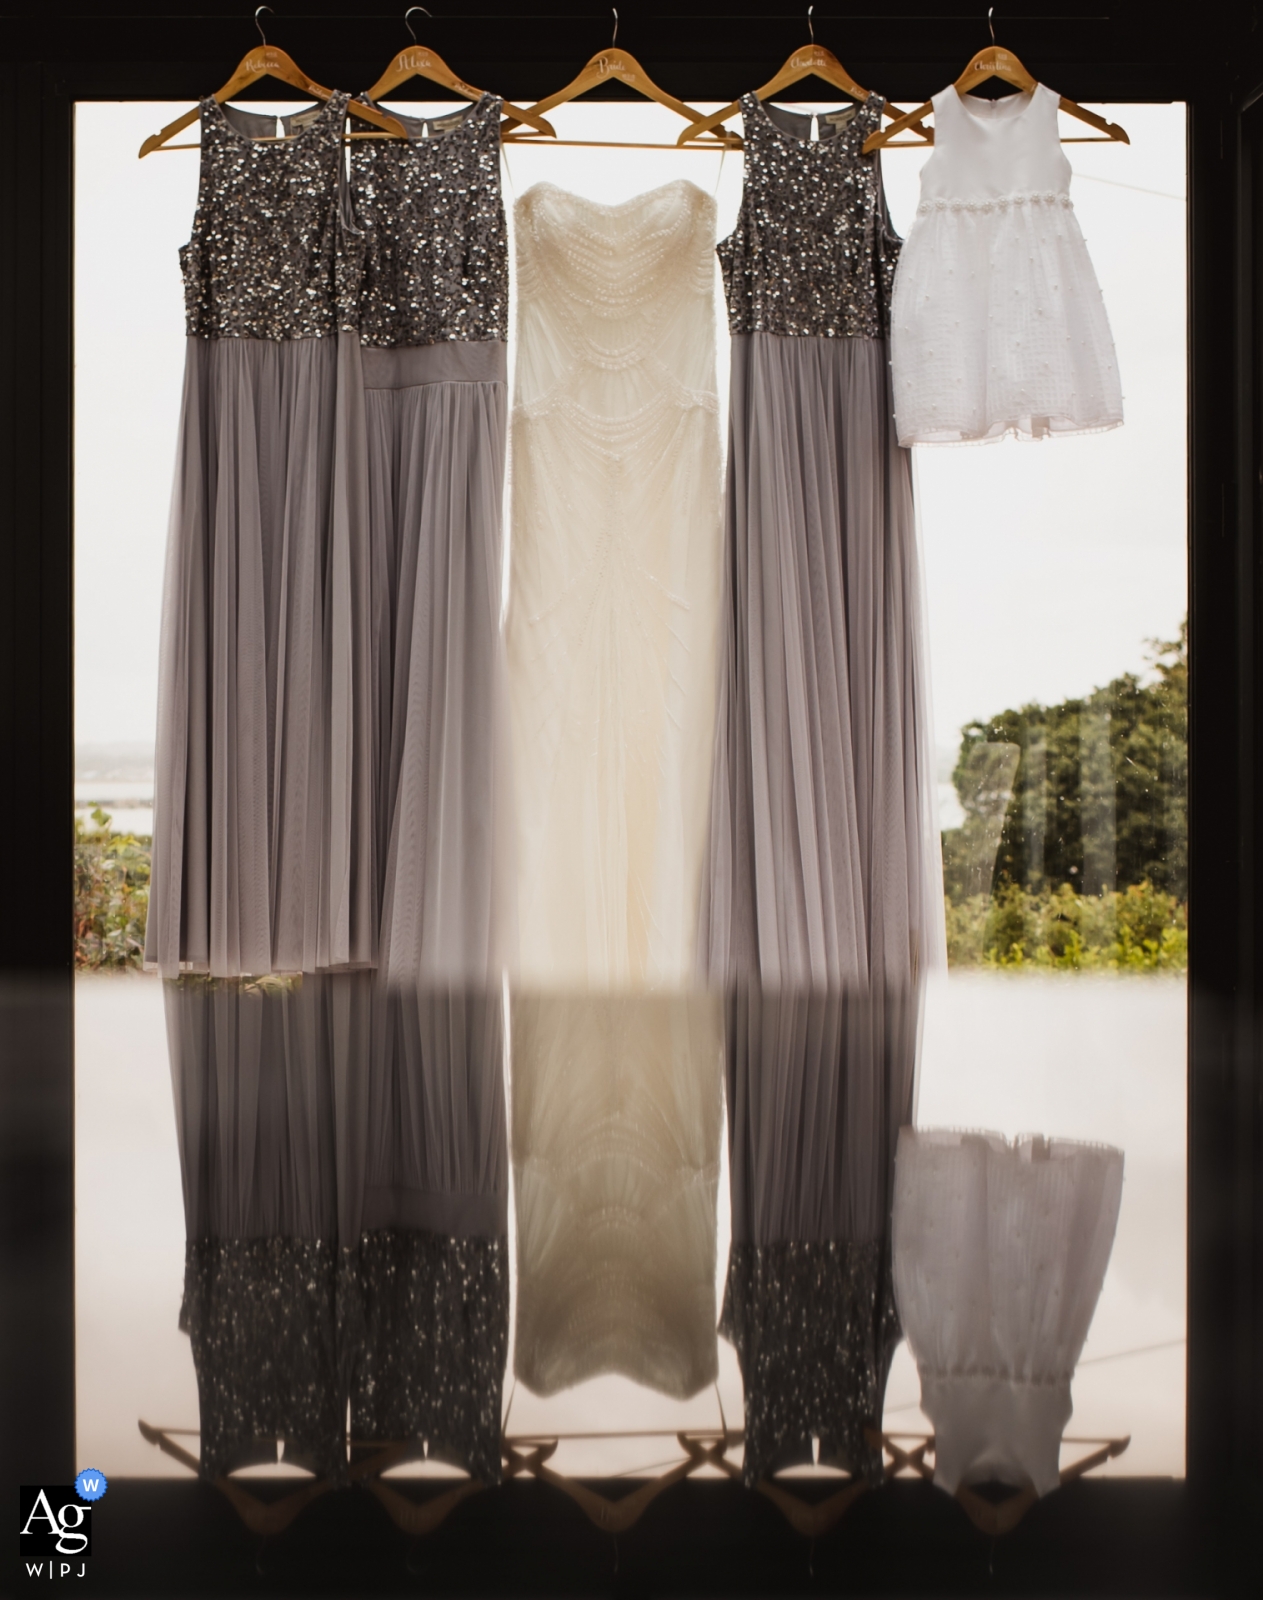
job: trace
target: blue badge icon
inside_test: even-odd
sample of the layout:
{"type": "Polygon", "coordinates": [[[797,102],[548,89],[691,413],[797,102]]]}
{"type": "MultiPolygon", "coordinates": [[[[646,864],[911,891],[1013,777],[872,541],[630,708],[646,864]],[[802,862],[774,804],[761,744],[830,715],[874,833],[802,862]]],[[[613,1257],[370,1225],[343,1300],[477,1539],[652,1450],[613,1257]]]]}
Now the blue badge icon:
{"type": "Polygon", "coordinates": [[[98,1470],[86,1467],[77,1474],[74,1484],[75,1492],[81,1500],[90,1503],[100,1500],[106,1493],[108,1485],[105,1475],[98,1470]]]}

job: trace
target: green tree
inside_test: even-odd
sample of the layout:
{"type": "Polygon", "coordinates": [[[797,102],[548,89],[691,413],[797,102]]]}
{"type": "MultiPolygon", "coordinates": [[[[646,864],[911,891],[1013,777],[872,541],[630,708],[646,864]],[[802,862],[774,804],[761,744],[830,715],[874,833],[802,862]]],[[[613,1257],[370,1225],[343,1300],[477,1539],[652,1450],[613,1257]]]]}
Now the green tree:
{"type": "Polygon", "coordinates": [[[1151,642],[1152,681],[1128,673],[1086,696],[1048,707],[1032,704],[966,725],[953,778],[965,815],[964,827],[944,835],[945,885],[951,899],[1012,884],[1036,893],[1068,884],[1076,891],[1096,895],[1145,883],[1182,901],[1187,898],[1187,624],[1176,640],[1151,642]],[[990,885],[966,881],[983,839],[994,832],[996,812],[1004,806],[990,885]],[[1006,795],[987,776],[1004,770],[997,749],[1007,746],[1013,772],[1006,795]]]}
{"type": "Polygon", "coordinates": [[[964,813],[963,825],[943,834],[944,881],[950,963],[1011,968],[1183,971],[1187,964],[1187,625],[1175,641],[1151,641],[1151,678],[1126,673],[1092,694],[1047,707],[1033,703],[965,726],[953,779],[964,813]]]}

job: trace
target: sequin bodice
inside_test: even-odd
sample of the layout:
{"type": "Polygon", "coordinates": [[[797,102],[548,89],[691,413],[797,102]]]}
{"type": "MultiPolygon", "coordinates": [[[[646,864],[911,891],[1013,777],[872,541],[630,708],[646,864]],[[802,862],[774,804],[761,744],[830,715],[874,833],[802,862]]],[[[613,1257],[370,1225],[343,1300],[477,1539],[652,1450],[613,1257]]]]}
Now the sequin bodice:
{"type": "Polygon", "coordinates": [[[348,95],[336,92],[321,108],[284,120],[289,139],[272,144],[259,141],[275,131],[276,119],[223,107],[210,97],[201,106],[201,170],[198,204],[191,240],[179,253],[185,285],[187,331],[190,337],[289,340],[325,336],[354,323],[359,266],[356,234],[343,221],[342,138],[348,95]]]}
{"type": "Polygon", "coordinates": [[[507,336],[508,262],[506,223],[500,183],[500,98],[488,94],[467,111],[427,122],[401,117],[410,134],[409,141],[362,141],[352,145],[352,190],[357,217],[365,232],[366,248],[360,315],[361,342],[371,346],[423,346],[448,341],[504,341],[507,336]]]}
{"type": "Polygon", "coordinates": [[[731,333],[876,338],[886,335],[892,286],[900,242],[888,219],[878,157],[862,155],[863,140],[878,126],[884,101],[874,94],[857,109],[819,118],[820,141],[808,141],[810,118],[766,106],[750,93],[740,100],[744,122],[744,192],[736,229],[717,248],[724,280],[731,333]]]}

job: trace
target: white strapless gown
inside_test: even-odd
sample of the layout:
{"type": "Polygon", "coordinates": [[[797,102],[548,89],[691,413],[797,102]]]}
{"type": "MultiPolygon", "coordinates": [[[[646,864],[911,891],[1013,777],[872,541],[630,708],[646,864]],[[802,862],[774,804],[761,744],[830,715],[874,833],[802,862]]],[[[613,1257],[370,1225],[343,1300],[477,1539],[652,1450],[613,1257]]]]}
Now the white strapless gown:
{"type": "Polygon", "coordinates": [[[517,359],[511,430],[511,585],[507,637],[515,769],[520,921],[512,1026],[513,1152],[518,1238],[515,1374],[542,1393],[602,1372],[617,1371],[671,1394],[690,1395],[716,1375],[715,1206],[721,1119],[721,1017],[714,997],[689,995],[707,822],[717,674],[721,460],[715,373],[715,205],[696,186],[681,180],[617,206],[604,206],[541,183],[517,201],[517,359]]]}
{"type": "Polygon", "coordinates": [[[512,422],[512,562],[508,641],[518,800],[520,980],[535,986],[658,986],[686,981],[692,966],[707,815],[717,671],[716,641],[720,584],[720,453],[714,340],[715,203],[693,184],[681,180],[613,208],[540,183],[516,204],[518,306],[516,383],[512,422]]]}

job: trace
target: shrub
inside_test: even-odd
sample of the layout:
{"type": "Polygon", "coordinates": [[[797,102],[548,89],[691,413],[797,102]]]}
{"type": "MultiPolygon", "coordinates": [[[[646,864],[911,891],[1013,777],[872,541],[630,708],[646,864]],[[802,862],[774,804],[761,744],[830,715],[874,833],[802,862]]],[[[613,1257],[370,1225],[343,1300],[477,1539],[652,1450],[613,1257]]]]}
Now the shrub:
{"type": "Polygon", "coordinates": [[[89,829],[79,817],[75,818],[74,849],[75,905],[75,966],[80,970],[139,968],[142,964],[150,878],[150,840],[130,834],[111,834],[108,830],[109,817],[98,806],[91,815],[96,829],[89,829]]]}
{"type": "Polygon", "coordinates": [[[1052,891],[1032,893],[1015,884],[1003,884],[993,895],[979,894],[946,903],[949,966],[1017,970],[1180,972],[1187,970],[1187,904],[1145,881],[1097,896],[1077,894],[1067,883],[1052,891]]]}

